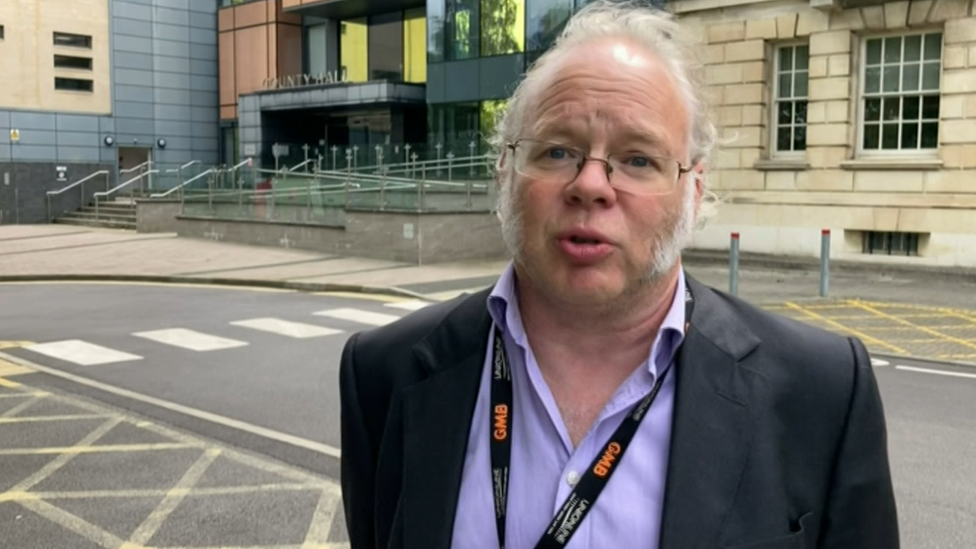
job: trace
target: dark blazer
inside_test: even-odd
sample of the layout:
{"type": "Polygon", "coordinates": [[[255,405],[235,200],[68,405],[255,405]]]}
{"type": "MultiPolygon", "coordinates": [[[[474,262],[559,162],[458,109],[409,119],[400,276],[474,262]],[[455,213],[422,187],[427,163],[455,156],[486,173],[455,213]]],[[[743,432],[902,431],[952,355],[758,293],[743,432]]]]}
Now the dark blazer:
{"type": "MultiPolygon", "coordinates": [[[[882,405],[868,354],[858,339],[845,338],[777,316],[687,278],[696,302],[677,371],[672,438],[662,522],[661,549],[896,549],[899,545],[896,512],[888,462],[882,405]]],[[[345,513],[352,549],[382,548],[435,549],[450,547],[466,448],[491,325],[485,291],[425,308],[391,325],[353,336],[345,346],[341,364],[342,487],[345,513]]]]}

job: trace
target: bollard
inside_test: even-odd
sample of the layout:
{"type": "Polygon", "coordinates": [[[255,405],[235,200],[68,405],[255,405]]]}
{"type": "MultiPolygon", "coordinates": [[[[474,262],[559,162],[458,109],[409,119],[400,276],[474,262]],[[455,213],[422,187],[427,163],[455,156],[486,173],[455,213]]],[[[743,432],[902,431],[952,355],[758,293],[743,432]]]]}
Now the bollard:
{"type": "Polygon", "coordinates": [[[738,295],[738,274],[739,252],[739,239],[740,237],[738,232],[731,233],[730,254],[729,291],[731,295],[736,296],[738,295]]]}
{"type": "Polygon", "coordinates": [[[828,297],[829,291],[829,265],[830,243],[830,229],[822,229],[821,253],[820,276],[820,297],[828,297]]]}

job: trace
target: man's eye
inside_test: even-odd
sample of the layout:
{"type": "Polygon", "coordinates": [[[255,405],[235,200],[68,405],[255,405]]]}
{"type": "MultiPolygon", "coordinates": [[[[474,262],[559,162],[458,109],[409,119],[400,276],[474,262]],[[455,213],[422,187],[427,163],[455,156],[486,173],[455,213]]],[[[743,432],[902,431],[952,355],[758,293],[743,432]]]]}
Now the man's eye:
{"type": "Polygon", "coordinates": [[[566,159],[570,157],[570,152],[564,148],[554,147],[547,150],[546,156],[548,159],[557,160],[561,160],[566,159]]]}
{"type": "Polygon", "coordinates": [[[628,167],[633,168],[644,169],[657,168],[657,163],[653,158],[642,155],[630,155],[623,157],[623,164],[628,167]]]}

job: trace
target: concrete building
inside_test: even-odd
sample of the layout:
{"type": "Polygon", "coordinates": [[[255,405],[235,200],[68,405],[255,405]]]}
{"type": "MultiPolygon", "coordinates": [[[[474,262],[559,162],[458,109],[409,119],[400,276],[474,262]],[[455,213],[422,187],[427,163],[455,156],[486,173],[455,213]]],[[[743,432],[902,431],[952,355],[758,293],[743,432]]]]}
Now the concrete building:
{"type": "Polygon", "coordinates": [[[0,223],[45,222],[44,195],[103,168],[113,174],[151,159],[161,171],[194,160],[213,165],[220,160],[218,113],[217,22],[218,0],[3,0],[0,7],[0,113],[0,223]]]}

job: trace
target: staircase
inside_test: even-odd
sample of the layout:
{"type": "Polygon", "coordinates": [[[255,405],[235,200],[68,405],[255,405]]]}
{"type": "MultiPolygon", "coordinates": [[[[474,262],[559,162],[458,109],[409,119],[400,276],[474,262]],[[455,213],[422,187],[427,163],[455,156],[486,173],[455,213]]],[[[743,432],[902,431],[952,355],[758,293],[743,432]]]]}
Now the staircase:
{"type": "Polygon", "coordinates": [[[113,201],[100,202],[97,215],[94,205],[86,206],[74,212],[67,213],[54,219],[54,223],[106,228],[136,230],[136,203],[130,198],[118,198],[113,201]]]}

